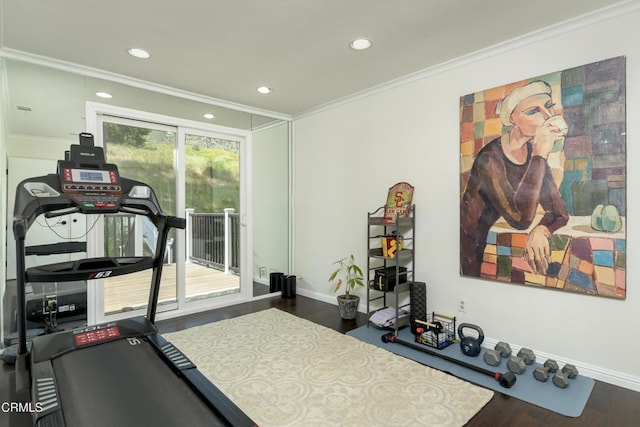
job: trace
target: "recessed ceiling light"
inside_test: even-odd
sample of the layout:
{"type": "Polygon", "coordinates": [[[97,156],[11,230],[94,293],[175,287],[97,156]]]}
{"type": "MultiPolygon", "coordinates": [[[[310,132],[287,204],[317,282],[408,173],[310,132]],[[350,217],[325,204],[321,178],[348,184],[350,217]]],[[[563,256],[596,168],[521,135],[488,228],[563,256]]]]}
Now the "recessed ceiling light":
{"type": "Polygon", "coordinates": [[[135,57],[143,59],[146,59],[150,57],[150,53],[142,49],[138,48],[132,48],[128,50],[129,54],[135,57]]]}
{"type": "Polygon", "coordinates": [[[372,43],[371,41],[365,38],[359,38],[354,40],[350,43],[350,47],[355,50],[363,50],[367,49],[371,47],[372,43]]]}
{"type": "Polygon", "coordinates": [[[262,94],[267,94],[272,92],[272,89],[266,86],[261,86],[257,88],[257,91],[262,94]]]}
{"type": "Polygon", "coordinates": [[[109,99],[112,98],[112,95],[106,92],[96,92],[96,94],[95,95],[101,98],[109,99]]]}
{"type": "Polygon", "coordinates": [[[207,119],[211,119],[215,118],[214,114],[208,113],[206,113],[202,116],[207,119]]]}

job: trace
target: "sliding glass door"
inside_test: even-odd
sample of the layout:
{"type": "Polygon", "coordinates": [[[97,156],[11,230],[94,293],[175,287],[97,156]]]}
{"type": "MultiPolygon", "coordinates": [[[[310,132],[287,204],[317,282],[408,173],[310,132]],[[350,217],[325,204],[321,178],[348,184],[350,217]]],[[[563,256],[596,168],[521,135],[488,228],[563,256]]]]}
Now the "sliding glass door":
{"type": "MultiPolygon", "coordinates": [[[[108,162],[117,165],[121,176],[146,183],[153,188],[165,213],[186,218],[186,230],[173,230],[168,239],[158,306],[159,319],[227,304],[252,297],[250,286],[243,285],[241,266],[246,262],[247,228],[243,221],[244,213],[242,176],[244,168],[241,155],[247,142],[244,136],[185,126],[178,119],[176,125],[159,124],[104,114],[96,114],[96,143],[103,146],[108,162]]],[[[136,256],[153,254],[157,236],[155,228],[145,217],[119,213],[103,216],[97,230],[89,234],[96,256],[136,256]]],[[[96,287],[94,307],[96,321],[130,316],[132,311],[146,311],[151,280],[151,270],[102,280],[96,287]]]]}

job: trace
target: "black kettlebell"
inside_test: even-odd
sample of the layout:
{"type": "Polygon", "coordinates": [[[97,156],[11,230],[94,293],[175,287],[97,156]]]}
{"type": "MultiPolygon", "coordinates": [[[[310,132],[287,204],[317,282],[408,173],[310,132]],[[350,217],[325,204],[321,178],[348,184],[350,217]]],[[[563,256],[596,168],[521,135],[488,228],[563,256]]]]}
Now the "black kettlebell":
{"type": "Polygon", "coordinates": [[[484,334],[482,330],[479,326],[471,324],[465,323],[461,323],[458,328],[458,334],[461,340],[460,343],[461,350],[463,354],[468,356],[475,357],[479,355],[481,351],[481,345],[484,339],[484,334]],[[479,337],[473,337],[465,336],[463,331],[466,328],[475,330],[479,337]]]}

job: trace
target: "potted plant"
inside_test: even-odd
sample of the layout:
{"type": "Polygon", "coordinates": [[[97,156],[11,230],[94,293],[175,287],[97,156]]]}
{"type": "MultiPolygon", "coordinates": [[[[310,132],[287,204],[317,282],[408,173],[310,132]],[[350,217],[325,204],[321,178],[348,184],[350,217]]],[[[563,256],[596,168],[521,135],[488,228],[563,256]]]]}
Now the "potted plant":
{"type": "Polygon", "coordinates": [[[353,253],[349,256],[341,259],[332,264],[336,266],[336,270],[332,272],[328,280],[333,287],[334,293],[339,291],[344,283],[345,289],[345,293],[337,296],[338,304],[340,309],[341,317],[347,320],[356,319],[360,296],[349,293],[357,286],[364,286],[363,270],[355,263],[355,259],[353,253]]]}

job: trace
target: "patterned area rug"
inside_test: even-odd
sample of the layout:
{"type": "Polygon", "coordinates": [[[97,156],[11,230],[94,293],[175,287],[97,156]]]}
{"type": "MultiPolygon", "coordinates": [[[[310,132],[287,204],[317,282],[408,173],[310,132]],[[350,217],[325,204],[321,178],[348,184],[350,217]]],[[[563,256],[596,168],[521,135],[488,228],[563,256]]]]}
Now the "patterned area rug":
{"type": "Polygon", "coordinates": [[[385,350],[273,308],[267,310],[163,335],[190,358],[206,376],[260,426],[462,426],[476,414],[493,397],[493,392],[391,353],[385,350]]]}

